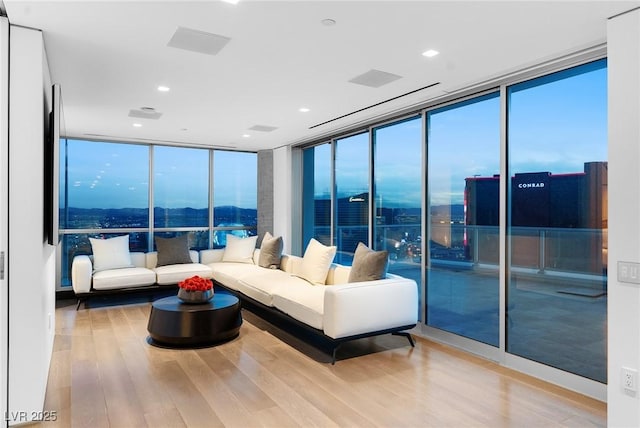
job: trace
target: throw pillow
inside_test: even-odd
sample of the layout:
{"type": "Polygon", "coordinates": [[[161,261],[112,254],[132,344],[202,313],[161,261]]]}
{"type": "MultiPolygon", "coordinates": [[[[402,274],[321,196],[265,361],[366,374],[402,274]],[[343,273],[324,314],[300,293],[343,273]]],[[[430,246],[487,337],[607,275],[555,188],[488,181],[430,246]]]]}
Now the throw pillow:
{"type": "Polygon", "coordinates": [[[280,267],[281,257],[283,249],[283,241],[282,237],[274,237],[268,232],[266,232],[262,241],[258,263],[259,266],[272,269],[277,269],[280,267]]]}
{"type": "Polygon", "coordinates": [[[245,238],[241,238],[231,234],[226,234],[226,246],[222,260],[224,262],[236,262],[253,264],[253,255],[256,245],[258,236],[254,236],[245,238]]]}
{"type": "Polygon", "coordinates": [[[384,278],[386,275],[388,263],[388,251],[374,251],[370,249],[364,244],[360,242],[357,247],[355,252],[353,261],[348,280],[349,283],[377,280],[384,278]]]}
{"type": "Polygon", "coordinates": [[[92,249],[93,257],[93,265],[94,271],[133,267],[129,249],[129,235],[114,237],[115,238],[103,239],[89,238],[92,249]]]}
{"type": "Polygon", "coordinates": [[[337,247],[335,246],[326,246],[312,238],[306,248],[298,275],[312,284],[317,284],[324,285],[326,280],[327,275],[336,253],[337,247]]]}
{"type": "Polygon", "coordinates": [[[156,237],[154,238],[157,251],[157,267],[162,266],[176,264],[185,264],[194,262],[191,259],[189,252],[188,234],[184,234],[173,238],[164,238],[156,237]]]}

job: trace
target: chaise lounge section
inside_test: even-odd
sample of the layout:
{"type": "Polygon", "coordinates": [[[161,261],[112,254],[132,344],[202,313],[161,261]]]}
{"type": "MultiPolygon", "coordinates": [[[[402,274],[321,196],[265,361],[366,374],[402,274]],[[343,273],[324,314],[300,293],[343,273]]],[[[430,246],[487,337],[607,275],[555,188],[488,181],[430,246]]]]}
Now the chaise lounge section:
{"type": "MultiPolygon", "coordinates": [[[[243,306],[268,319],[286,320],[319,338],[331,347],[334,364],[337,350],[342,343],[359,338],[389,333],[400,334],[407,337],[413,347],[413,342],[410,335],[404,331],[412,328],[417,324],[418,304],[418,290],[415,281],[385,272],[380,279],[349,282],[353,268],[332,263],[335,246],[324,274],[319,270],[315,272],[323,277],[315,283],[308,278],[308,247],[304,257],[282,254],[276,268],[273,264],[268,267],[260,263],[262,249],[251,249],[251,255],[242,261],[229,261],[225,254],[228,249],[201,250],[200,255],[201,263],[211,268],[215,283],[231,291],[243,300],[243,306]]],[[[316,240],[309,245],[322,246],[316,240]]]]}

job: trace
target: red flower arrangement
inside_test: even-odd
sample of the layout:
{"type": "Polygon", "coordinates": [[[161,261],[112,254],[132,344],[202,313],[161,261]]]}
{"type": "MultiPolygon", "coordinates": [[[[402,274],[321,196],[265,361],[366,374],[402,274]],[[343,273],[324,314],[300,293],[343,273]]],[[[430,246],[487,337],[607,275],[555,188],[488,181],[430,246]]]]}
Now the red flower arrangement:
{"type": "Polygon", "coordinates": [[[197,276],[190,277],[178,283],[179,287],[187,291],[204,291],[213,289],[213,282],[209,279],[204,278],[197,276]]]}

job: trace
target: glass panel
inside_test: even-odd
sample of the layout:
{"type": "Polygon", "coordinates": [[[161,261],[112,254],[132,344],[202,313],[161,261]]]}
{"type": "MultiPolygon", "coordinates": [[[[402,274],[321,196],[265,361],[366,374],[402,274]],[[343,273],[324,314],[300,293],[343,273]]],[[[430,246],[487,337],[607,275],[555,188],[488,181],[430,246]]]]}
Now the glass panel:
{"type": "Polygon", "coordinates": [[[67,203],[61,206],[66,212],[61,214],[60,219],[66,219],[63,229],[93,229],[138,227],[148,227],[148,179],[149,151],[148,146],[75,140],[68,140],[66,155],[66,168],[61,170],[66,172],[66,186],[61,193],[67,203]]]}
{"type": "Polygon", "coordinates": [[[507,351],[511,353],[605,383],[607,378],[606,360],[607,298],[607,89],[606,60],[602,60],[512,86],[508,89],[509,117],[508,129],[510,192],[508,235],[509,239],[507,351]]]}
{"type": "Polygon", "coordinates": [[[331,144],[327,143],[303,150],[303,244],[302,248],[305,248],[312,237],[326,245],[331,245],[331,144]]]}
{"type": "Polygon", "coordinates": [[[159,228],[208,226],[209,220],[208,212],[209,180],[209,150],[173,147],[155,146],[154,151],[154,226],[159,228]]]}
{"type": "Polygon", "coordinates": [[[428,112],[428,181],[429,185],[428,208],[429,215],[428,228],[429,258],[427,262],[427,325],[499,347],[499,209],[500,133],[500,109],[499,94],[495,93],[428,112]]]}
{"type": "Polygon", "coordinates": [[[335,163],[335,187],[336,191],[335,216],[335,227],[334,240],[337,247],[337,254],[334,262],[345,265],[351,265],[358,242],[362,242],[368,245],[369,207],[369,171],[370,157],[368,132],[336,140],[335,163]]]}
{"type": "Polygon", "coordinates": [[[376,250],[388,250],[390,257],[389,272],[415,280],[417,284],[421,285],[422,239],[422,117],[417,117],[405,121],[374,129],[373,133],[374,143],[374,163],[375,167],[374,182],[374,212],[375,216],[374,233],[374,245],[376,250]]]}
{"type": "MultiPolygon", "coordinates": [[[[213,197],[214,203],[214,227],[223,227],[248,228],[231,232],[235,235],[243,237],[257,234],[257,155],[252,153],[221,151],[214,151],[214,161],[213,197]]],[[[226,236],[229,230],[215,230],[213,238],[213,247],[226,246],[226,236]]]]}

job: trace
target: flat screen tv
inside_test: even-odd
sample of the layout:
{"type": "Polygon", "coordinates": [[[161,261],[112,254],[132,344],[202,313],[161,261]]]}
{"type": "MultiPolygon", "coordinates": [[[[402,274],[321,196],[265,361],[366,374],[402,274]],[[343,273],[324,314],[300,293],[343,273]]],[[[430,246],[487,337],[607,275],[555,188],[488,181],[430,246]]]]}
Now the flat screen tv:
{"type": "Polygon", "coordinates": [[[57,246],[60,240],[59,227],[59,194],[60,142],[62,121],[61,88],[59,84],[52,85],[52,107],[49,114],[47,138],[45,138],[45,144],[44,157],[45,163],[44,167],[45,179],[44,187],[45,203],[45,213],[44,217],[45,223],[45,232],[47,236],[47,241],[49,245],[57,246]]]}

